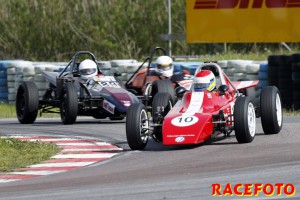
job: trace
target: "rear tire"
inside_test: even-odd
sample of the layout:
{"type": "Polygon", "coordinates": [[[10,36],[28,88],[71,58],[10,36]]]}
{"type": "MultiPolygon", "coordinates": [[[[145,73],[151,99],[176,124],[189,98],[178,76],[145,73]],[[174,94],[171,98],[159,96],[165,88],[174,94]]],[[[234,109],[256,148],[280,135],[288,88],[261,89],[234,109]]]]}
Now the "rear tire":
{"type": "Polygon", "coordinates": [[[281,97],[278,89],[274,86],[267,86],[262,89],[261,96],[260,105],[261,103],[261,121],[263,130],[265,134],[278,134],[282,128],[282,112],[281,97]]]}
{"type": "Polygon", "coordinates": [[[238,97],[235,103],[234,108],[234,123],[235,135],[238,142],[239,143],[248,143],[252,142],[255,136],[256,126],[256,122],[255,109],[250,97],[238,97]]]}
{"type": "Polygon", "coordinates": [[[67,125],[68,124],[74,124],[76,120],[78,111],[78,99],[77,92],[76,88],[74,84],[70,82],[67,82],[64,87],[62,92],[62,96],[60,110],[61,119],[63,123],[63,124],[67,125]]]}
{"type": "Polygon", "coordinates": [[[33,124],[36,119],[38,113],[39,105],[38,89],[34,82],[26,81],[19,86],[19,87],[17,91],[16,100],[16,109],[17,117],[20,123],[25,124],[33,124]]]}
{"type": "Polygon", "coordinates": [[[133,103],[128,109],[126,117],[126,133],[127,141],[129,145],[132,150],[143,150],[147,144],[149,135],[148,137],[147,133],[149,132],[149,124],[147,111],[144,105],[140,103],[133,103]]]}
{"type": "Polygon", "coordinates": [[[170,80],[159,80],[154,82],[153,81],[152,88],[152,92],[151,92],[153,99],[155,95],[155,94],[160,93],[166,93],[170,94],[173,105],[175,102],[176,97],[175,96],[175,90],[173,84],[170,80]]]}
{"type": "MultiPolygon", "coordinates": [[[[157,93],[154,97],[152,104],[152,116],[154,116],[157,111],[158,106],[159,107],[163,107],[164,109],[164,113],[162,113],[163,117],[165,117],[170,110],[171,110],[173,106],[173,102],[171,98],[171,95],[167,93],[157,93]]],[[[154,127],[154,135],[157,140],[162,141],[162,127],[154,127]]],[[[154,120],[156,120],[155,117],[153,117],[153,123],[157,123],[158,122],[154,120]]]]}

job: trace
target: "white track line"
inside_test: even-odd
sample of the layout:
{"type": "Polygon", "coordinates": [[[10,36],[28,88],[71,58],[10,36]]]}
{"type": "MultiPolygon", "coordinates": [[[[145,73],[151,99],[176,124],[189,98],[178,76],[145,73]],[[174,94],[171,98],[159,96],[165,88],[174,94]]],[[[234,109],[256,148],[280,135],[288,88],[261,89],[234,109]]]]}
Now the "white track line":
{"type": "Polygon", "coordinates": [[[5,183],[19,180],[23,180],[21,179],[0,179],[0,183],[5,183]]]}
{"type": "Polygon", "coordinates": [[[29,166],[29,168],[33,168],[48,167],[67,167],[84,166],[89,165],[95,163],[93,162],[66,162],[62,163],[50,163],[38,164],[29,166]]]}
{"type": "Polygon", "coordinates": [[[51,157],[54,158],[110,158],[118,154],[119,153],[101,153],[99,154],[61,154],[51,157]]]}
{"type": "Polygon", "coordinates": [[[8,174],[23,175],[47,175],[63,172],[67,170],[52,171],[31,171],[27,170],[29,171],[17,172],[12,172],[8,174]]]}

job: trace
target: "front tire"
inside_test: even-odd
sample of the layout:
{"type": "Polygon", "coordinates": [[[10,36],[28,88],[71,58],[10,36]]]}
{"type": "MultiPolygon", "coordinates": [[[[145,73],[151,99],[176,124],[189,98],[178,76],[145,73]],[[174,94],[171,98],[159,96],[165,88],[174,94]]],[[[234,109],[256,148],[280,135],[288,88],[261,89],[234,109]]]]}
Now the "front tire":
{"type": "Polygon", "coordinates": [[[265,134],[278,134],[282,128],[282,123],[283,125],[282,118],[282,112],[281,97],[278,89],[274,86],[267,86],[262,89],[261,96],[260,105],[261,103],[261,117],[262,127],[265,134]]]}
{"type": "Polygon", "coordinates": [[[19,86],[19,87],[17,91],[16,102],[16,109],[17,117],[20,123],[25,124],[33,124],[36,119],[38,113],[39,105],[38,89],[34,82],[26,81],[19,86]]]}
{"type": "Polygon", "coordinates": [[[239,143],[248,143],[252,142],[255,136],[256,126],[256,122],[255,109],[250,97],[238,97],[235,103],[234,110],[234,123],[235,135],[238,142],[239,143]]]}
{"type": "Polygon", "coordinates": [[[149,127],[149,123],[147,111],[144,105],[140,103],[133,103],[128,109],[126,117],[126,133],[127,141],[129,145],[132,150],[143,150],[147,144],[148,140],[149,127]]]}
{"type": "MultiPolygon", "coordinates": [[[[164,111],[162,114],[163,117],[165,117],[170,110],[171,110],[173,106],[173,102],[171,98],[171,95],[167,93],[157,93],[154,97],[152,104],[152,109],[153,123],[158,123],[155,117],[155,115],[157,112],[158,107],[163,107],[164,111]]],[[[162,127],[160,126],[155,126],[154,129],[154,135],[157,140],[162,141],[162,127]]]]}
{"type": "Polygon", "coordinates": [[[60,113],[62,122],[66,125],[69,124],[74,124],[76,120],[78,111],[78,99],[77,92],[76,88],[74,84],[70,82],[67,82],[64,87],[62,92],[62,96],[60,108],[60,113]]]}

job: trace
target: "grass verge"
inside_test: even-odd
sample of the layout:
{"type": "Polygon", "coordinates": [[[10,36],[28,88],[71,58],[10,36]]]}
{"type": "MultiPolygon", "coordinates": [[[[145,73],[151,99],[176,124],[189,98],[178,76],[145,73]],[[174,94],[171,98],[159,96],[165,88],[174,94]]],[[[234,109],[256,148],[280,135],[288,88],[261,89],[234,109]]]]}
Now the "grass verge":
{"type": "Polygon", "coordinates": [[[24,141],[19,140],[14,138],[0,138],[0,172],[9,172],[14,170],[20,168],[39,163],[42,161],[50,159],[53,155],[57,154],[61,149],[52,143],[43,143],[39,141],[34,142],[24,141]]]}
{"type": "MultiPolygon", "coordinates": [[[[0,118],[17,118],[16,114],[16,110],[15,105],[12,105],[4,103],[0,103],[0,118]]],[[[43,112],[42,117],[49,118],[56,117],[60,117],[60,115],[55,113],[44,113],[43,112]]],[[[40,117],[40,113],[39,112],[38,117],[40,117]]]]}

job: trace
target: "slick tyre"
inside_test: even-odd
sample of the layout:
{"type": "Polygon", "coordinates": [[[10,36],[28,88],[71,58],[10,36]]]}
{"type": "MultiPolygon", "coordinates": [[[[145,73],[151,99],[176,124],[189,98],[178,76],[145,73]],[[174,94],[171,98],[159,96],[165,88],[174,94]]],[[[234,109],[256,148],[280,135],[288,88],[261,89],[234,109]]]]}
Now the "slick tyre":
{"type": "Polygon", "coordinates": [[[265,134],[275,134],[279,133],[282,128],[282,110],[281,97],[278,89],[274,86],[267,86],[262,89],[261,96],[260,105],[261,103],[261,121],[263,130],[265,134]]]}
{"type": "Polygon", "coordinates": [[[143,150],[146,146],[148,141],[149,125],[149,121],[147,111],[144,105],[140,103],[133,103],[128,109],[126,117],[126,135],[128,144],[132,150],[143,150]]]}
{"type": "Polygon", "coordinates": [[[39,107],[39,103],[38,90],[34,82],[27,81],[29,82],[22,82],[22,83],[18,88],[16,98],[16,109],[17,117],[20,123],[25,124],[33,124],[36,119],[38,112],[39,107]]]}
{"type": "MultiPolygon", "coordinates": [[[[158,108],[163,108],[164,112],[162,114],[164,118],[171,109],[172,109],[173,105],[173,103],[170,94],[166,93],[157,93],[154,97],[152,104],[152,108],[153,124],[162,123],[157,121],[157,118],[154,117],[158,111],[158,108]]],[[[155,138],[159,141],[162,141],[162,127],[160,126],[156,127],[154,127],[154,134],[155,138]]]]}
{"type": "Polygon", "coordinates": [[[171,81],[169,80],[160,80],[153,82],[152,87],[152,91],[151,93],[153,98],[156,95],[154,94],[161,93],[166,93],[170,94],[172,102],[173,103],[175,103],[175,92],[174,87],[171,81]]]}
{"type": "Polygon", "coordinates": [[[62,122],[66,125],[69,124],[74,124],[76,120],[78,111],[78,99],[77,92],[76,88],[74,84],[70,82],[67,82],[64,86],[61,97],[62,97],[61,101],[60,110],[60,114],[62,122]]]}
{"type": "Polygon", "coordinates": [[[235,135],[238,142],[239,143],[248,143],[252,142],[255,136],[256,128],[256,122],[255,109],[250,97],[238,97],[235,103],[234,110],[234,123],[235,135]]]}

